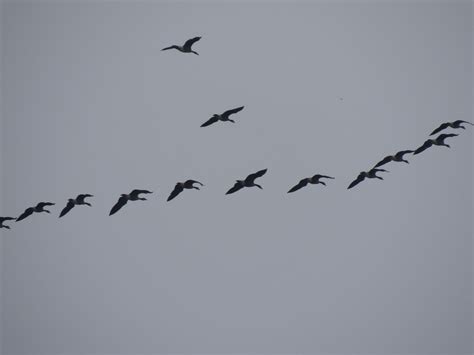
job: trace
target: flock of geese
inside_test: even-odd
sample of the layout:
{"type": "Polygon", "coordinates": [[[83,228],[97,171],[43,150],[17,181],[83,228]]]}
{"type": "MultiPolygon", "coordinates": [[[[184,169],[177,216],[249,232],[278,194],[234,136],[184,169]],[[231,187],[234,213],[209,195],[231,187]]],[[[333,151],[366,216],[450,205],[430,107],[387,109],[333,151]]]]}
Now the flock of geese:
{"type": "MultiPolygon", "coordinates": [[[[391,155],[385,157],[369,170],[360,172],[356,178],[349,184],[348,189],[350,189],[367,179],[384,179],[376,174],[388,171],[380,167],[390,162],[399,162],[410,163],[404,157],[408,154],[416,155],[421,153],[432,146],[441,146],[450,147],[444,140],[457,136],[459,134],[443,133],[434,138],[427,139],[420,147],[415,150],[403,150],[391,155]]],[[[0,228],[10,229],[9,225],[3,224],[8,221],[14,221],[19,222],[36,213],[50,213],[52,212],[45,208],[56,204],[52,202],[41,202],[33,206],[28,208],[18,217],[0,217],[0,228]]],[[[139,189],[135,189],[127,194],[122,194],[110,210],[109,215],[113,215],[123,208],[130,201],[148,200],[143,195],[151,194],[152,191],[139,189]]],[[[244,180],[237,180],[234,184],[226,193],[226,195],[232,194],[246,187],[256,187],[263,190],[262,185],[256,184],[256,180],[266,174],[267,168],[248,175],[244,180]]],[[[166,201],[171,201],[185,190],[200,189],[204,184],[195,180],[190,179],[183,182],[177,182],[166,201]]],[[[325,179],[335,179],[334,177],[318,174],[301,179],[295,186],[291,187],[288,193],[292,193],[301,189],[309,184],[319,184],[326,186],[325,179]]],[[[209,119],[200,126],[207,127],[219,121],[236,123],[230,116],[244,110],[244,105],[236,108],[228,110],[220,114],[215,114],[209,119]]],[[[67,214],[76,206],[91,206],[91,204],[85,200],[94,196],[90,194],[80,194],[75,198],[68,199],[66,206],[59,213],[59,218],[63,217],[67,214]]],[[[161,49],[163,51],[175,49],[183,53],[192,53],[199,56],[199,54],[191,48],[202,37],[195,37],[188,40],[182,45],[174,45],[161,49]]],[[[459,129],[466,129],[465,124],[474,125],[473,123],[461,120],[443,123],[430,134],[430,137],[448,128],[459,129]]]]}

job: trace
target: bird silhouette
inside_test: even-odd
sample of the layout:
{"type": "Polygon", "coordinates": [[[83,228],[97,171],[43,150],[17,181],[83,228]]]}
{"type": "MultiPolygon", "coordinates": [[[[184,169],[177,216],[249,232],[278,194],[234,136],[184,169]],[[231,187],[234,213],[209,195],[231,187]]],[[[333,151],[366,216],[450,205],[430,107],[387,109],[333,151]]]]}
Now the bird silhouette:
{"type": "Polygon", "coordinates": [[[327,186],[325,182],[320,180],[321,178],[334,179],[334,177],[332,177],[324,175],[316,174],[311,177],[305,178],[299,181],[299,183],[291,188],[288,192],[289,193],[295,192],[296,191],[308,185],[309,184],[321,184],[325,186],[327,186]]]}
{"type": "Polygon", "coordinates": [[[255,180],[260,177],[264,175],[267,171],[267,169],[263,169],[255,173],[248,175],[246,179],[244,180],[236,180],[236,182],[233,187],[226,192],[226,195],[234,193],[239,190],[245,187],[251,187],[255,186],[261,189],[263,189],[261,186],[255,183],[255,180]]]}
{"type": "Polygon", "coordinates": [[[45,209],[46,206],[51,206],[55,205],[55,203],[49,202],[41,202],[36,205],[37,206],[27,208],[16,220],[16,222],[20,221],[26,218],[34,213],[40,213],[42,212],[51,213],[50,211],[45,209]]]}
{"type": "Polygon", "coordinates": [[[77,205],[84,205],[91,206],[91,204],[85,201],[85,198],[89,197],[93,197],[93,195],[89,194],[80,194],[74,199],[68,199],[68,201],[66,205],[61,212],[59,216],[59,218],[63,217],[65,215],[73,208],[77,205]]]}
{"type": "Polygon", "coordinates": [[[14,220],[17,218],[11,217],[0,217],[0,229],[3,228],[7,229],[11,229],[10,226],[2,224],[6,221],[14,220]]]}
{"type": "Polygon", "coordinates": [[[167,200],[167,201],[171,201],[173,199],[178,195],[185,189],[193,189],[200,190],[200,188],[196,186],[193,185],[195,184],[199,184],[200,186],[204,186],[201,182],[194,180],[189,179],[184,182],[177,182],[173,190],[170,194],[167,200]]]}
{"type": "Polygon", "coordinates": [[[226,111],[221,114],[215,114],[207,121],[202,124],[201,127],[206,127],[218,121],[226,122],[231,122],[235,123],[236,122],[228,117],[231,115],[239,112],[245,107],[243,106],[229,110],[226,111]]]}
{"type": "Polygon", "coordinates": [[[397,154],[387,156],[375,165],[376,168],[386,164],[392,161],[399,162],[404,162],[408,164],[409,163],[408,160],[403,159],[404,155],[409,153],[413,153],[415,151],[411,150],[405,150],[395,153],[397,154]]]}
{"type": "Polygon", "coordinates": [[[369,179],[376,178],[382,180],[384,179],[380,176],[376,176],[377,172],[388,172],[387,170],[383,169],[372,168],[371,170],[367,171],[360,172],[356,179],[353,181],[351,183],[348,187],[348,189],[350,189],[357,185],[361,182],[367,178],[371,178],[369,179]]]}
{"type": "Polygon", "coordinates": [[[146,198],[138,196],[141,194],[151,194],[152,192],[147,190],[143,190],[135,189],[128,194],[121,194],[121,196],[118,200],[117,202],[112,208],[109,214],[109,216],[110,216],[114,214],[122,208],[128,201],[147,200],[146,198]]]}
{"type": "Polygon", "coordinates": [[[452,128],[456,129],[460,128],[462,129],[466,129],[466,127],[461,125],[464,124],[474,125],[473,123],[466,121],[461,120],[457,120],[452,122],[447,122],[443,123],[430,134],[431,135],[429,136],[434,135],[443,130],[449,127],[452,128]]]}
{"type": "Polygon", "coordinates": [[[458,136],[458,134],[440,134],[439,136],[433,139],[429,139],[424,142],[424,144],[417,149],[415,151],[413,154],[416,155],[424,151],[430,147],[434,145],[441,146],[445,146],[449,148],[451,147],[443,141],[447,138],[458,136]]]}
{"type": "Polygon", "coordinates": [[[193,53],[197,55],[199,55],[198,53],[192,50],[192,46],[193,44],[201,39],[201,37],[195,37],[191,39],[190,39],[185,42],[183,46],[175,45],[170,46],[162,49],[162,51],[173,49],[175,49],[181,52],[186,53],[193,53]]]}

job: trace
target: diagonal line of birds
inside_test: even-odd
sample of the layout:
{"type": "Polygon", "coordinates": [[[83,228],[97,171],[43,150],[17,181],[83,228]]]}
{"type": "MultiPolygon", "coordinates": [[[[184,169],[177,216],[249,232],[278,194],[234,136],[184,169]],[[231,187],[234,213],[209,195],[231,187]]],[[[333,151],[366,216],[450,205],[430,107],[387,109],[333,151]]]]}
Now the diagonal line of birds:
{"type": "MultiPolygon", "coordinates": [[[[379,174],[389,172],[381,167],[391,162],[401,162],[409,164],[409,162],[405,157],[409,154],[417,155],[434,146],[443,146],[450,149],[450,145],[445,142],[446,139],[458,136],[458,134],[450,133],[441,133],[437,137],[428,139],[415,150],[401,150],[392,155],[386,156],[367,171],[361,171],[346,189],[351,189],[368,179],[384,180],[379,174]]],[[[56,204],[52,202],[39,202],[34,206],[26,208],[18,217],[0,217],[0,229],[12,229],[9,225],[4,223],[11,221],[19,222],[37,213],[52,213],[47,208],[56,204]]],[[[154,192],[143,189],[135,189],[127,194],[121,194],[117,201],[110,210],[109,216],[114,215],[130,202],[147,200],[145,196],[154,192]]],[[[267,173],[267,169],[263,169],[249,175],[241,180],[236,180],[234,185],[224,194],[228,195],[233,194],[245,188],[257,187],[259,189],[263,189],[262,185],[255,183],[257,179],[261,178],[267,173]]],[[[310,185],[321,185],[326,186],[327,182],[336,178],[328,175],[317,174],[304,178],[286,192],[293,193],[310,185]]],[[[198,190],[205,185],[197,180],[189,179],[182,182],[177,182],[167,199],[168,203],[187,190],[198,190]]],[[[74,198],[70,198],[59,214],[59,218],[66,216],[77,206],[93,206],[87,199],[95,196],[86,193],[78,195],[74,198]]],[[[229,117],[242,111],[245,106],[241,106],[213,115],[199,127],[207,127],[219,122],[226,122],[237,123],[229,117]]],[[[187,40],[183,45],[173,45],[163,48],[162,51],[174,49],[182,53],[199,54],[191,48],[202,38],[198,36],[187,40]]],[[[431,132],[430,137],[449,128],[456,129],[466,129],[466,125],[474,125],[471,121],[457,120],[450,122],[445,122],[431,132]]]]}

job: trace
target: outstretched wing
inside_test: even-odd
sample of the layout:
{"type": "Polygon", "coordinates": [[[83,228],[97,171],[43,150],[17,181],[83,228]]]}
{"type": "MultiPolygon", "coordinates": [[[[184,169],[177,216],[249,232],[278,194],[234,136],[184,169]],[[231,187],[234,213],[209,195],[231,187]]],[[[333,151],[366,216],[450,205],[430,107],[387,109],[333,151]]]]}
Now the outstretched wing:
{"type": "Polygon", "coordinates": [[[175,187],[169,196],[167,200],[167,201],[171,201],[173,199],[184,190],[183,186],[181,184],[177,183],[175,186],[175,187]]]}
{"type": "Polygon", "coordinates": [[[30,207],[31,208],[27,208],[16,220],[16,222],[20,221],[24,219],[33,214],[34,210],[34,208],[30,207]]]}
{"type": "Polygon", "coordinates": [[[59,216],[59,218],[63,217],[65,215],[75,206],[74,202],[71,201],[70,200],[61,212],[59,216]]]}
{"type": "Polygon", "coordinates": [[[131,197],[133,198],[137,198],[139,194],[150,194],[153,192],[146,190],[134,189],[130,194],[131,197]]]}
{"type": "Polygon", "coordinates": [[[386,157],[377,163],[374,167],[379,167],[393,160],[394,159],[390,156],[386,156],[386,157]]]}
{"type": "Polygon", "coordinates": [[[226,192],[226,195],[234,193],[238,191],[243,188],[243,185],[241,183],[237,182],[236,182],[233,187],[226,192]]]}
{"type": "Polygon", "coordinates": [[[128,200],[127,197],[123,196],[121,196],[117,202],[112,208],[109,214],[109,216],[113,215],[114,214],[118,211],[126,204],[128,200]]]}
{"type": "Polygon", "coordinates": [[[443,141],[447,138],[458,136],[458,134],[441,134],[435,139],[438,141],[445,142],[443,141]]]}
{"type": "Polygon", "coordinates": [[[245,180],[246,183],[253,183],[255,179],[260,177],[264,175],[267,171],[267,169],[263,169],[255,173],[248,175],[246,179],[245,180]]]}
{"type": "Polygon", "coordinates": [[[195,183],[199,184],[199,185],[203,186],[205,185],[200,182],[195,180],[189,179],[185,181],[185,184],[186,186],[191,185],[191,186],[195,183]]]}
{"type": "Polygon", "coordinates": [[[425,141],[423,145],[416,149],[413,154],[416,155],[424,151],[430,147],[432,146],[432,145],[431,141],[427,140],[428,141],[425,141]]]}
{"type": "Polygon", "coordinates": [[[318,179],[322,178],[335,179],[334,177],[324,175],[318,174],[315,175],[311,178],[314,179],[318,179]]]}
{"type": "Polygon", "coordinates": [[[218,121],[219,119],[219,117],[218,116],[214,116],[212,117],[207,121],[203,123],[200,127],[206,127],[218,121]]]}
{"type": "Polygon", "coordinates": [[[399,159],[403,158],[404,155],[407,154],[415,152],[412,150],[402,150],[404,151],[400,151],[395,154],[396,158],[399,159]]]}
{"type": "Polygon", "coordinates": [[[183,47],[184,50],[187,51],[191,50],[191,48],[193,44],[201,39],[201,37],[195,37],[186,41],[183,47]]]}
{"type": "Polygon", "coordinates": [[[51,206],[55,205],[55,203],[49,202],[42,202],[38,203],[36,207],[40,209],[42,209],[47,206],[51,206]]]}
{"type": "Polygon", "coordinates": [[[357,178],[348,186],[348,189],[351,189],[352,188],[361,182],[365,179],[365,175],[361,174],[359,174],[357,178]]]}
{"type": "Polygon", "coordinates": [[[3,221],[14,220],[17,218],[11,217],[0,217],[0,223],[5,222],[3,221]]]}
{"type": "Polygon", "coordinates": [[[431,133],[430,136],[435,134],[449,127],[452,124],[449,122],[442,124],[431,133]]]}
{"type": "Polygon", "coordinates": [[[86,202],[85,201],[85,198],[89,197],[93,197],[93,195],[89,194],[79,194],[76,198],[77,202],[82,203],[86,202]]]}
{"type": "Polygon", "coordinates": [[[308,179],[306,178],[301,180],[300,181],[297,185],[296,185],[291,188],[288,192],[289,193],[295,192],[296,191],[304,187],[308,184],[308,179]]]}
{"type": "Polygon", "coordinates": [[[245,106],[242,106],[240,107],[225,111],[221,116],[225,118],[227,118],[231,115],[241,111],[244,107],[245,106]]]}
{"type": "Polygon", "coordinates": [[[467,121],[461,120],[457,120],[452,123],[455,125],[459,125],[463,123],[471,125],[474,125],[473,123],[467,121]]]}

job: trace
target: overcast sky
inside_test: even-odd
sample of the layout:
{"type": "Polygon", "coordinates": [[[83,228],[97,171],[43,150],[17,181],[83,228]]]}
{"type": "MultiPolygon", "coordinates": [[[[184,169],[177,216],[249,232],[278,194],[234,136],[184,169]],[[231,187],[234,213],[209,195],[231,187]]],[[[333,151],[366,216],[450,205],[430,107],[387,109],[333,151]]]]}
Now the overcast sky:
{"type": "Polygon", "coordinates": [[[348,191],[351,180],[389,153],[418,147],[441,122],[459,119],[472,120],[472,4],[468,1],[422,2],[225,2],[120,2],[76,1],[71,3],[12,1],[2,4],[2,215],[16,215],[40,201],[54,201],[53,215],[37,214],[1,233],[3,350],[5,354],[185,353],[472,353],[473,130],[471,126],[449,142],[453,148],[435,147],[409,159],[411,164],[391,163],[384,181],[370,180],[348,191]],[[138,187],[154,191],[147,201],[131,203],[110,218],[107,213],[120,195],[138,187]],[[246,189],[225,197],[233,182],[266,167],[269,172],[259,180],[265,189],[246,189]],[[326,186],[312,185],[291,195],[285,192],[302,178],[320,173],[337,177],[326,186]],[[93,207],[77,207],[61,220],[57,216],[68,200],[80,193],[94,193],[93,207]],[[168,204],[165,200],[176,182],[191,178],[205,183],[201,191],[186,191],[168,204]],[[246,109],[234,116],[236,124],[219,122],[207,128],[198,127],[213,114],[243,105],[246,109]],[[160,49],[202,35],[194,47],[199,56],[160,49]]]}

